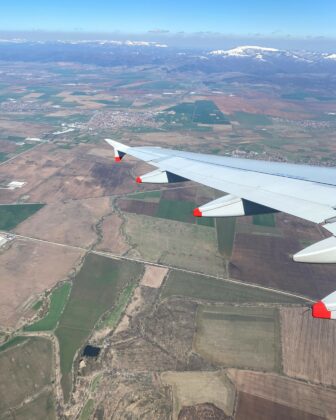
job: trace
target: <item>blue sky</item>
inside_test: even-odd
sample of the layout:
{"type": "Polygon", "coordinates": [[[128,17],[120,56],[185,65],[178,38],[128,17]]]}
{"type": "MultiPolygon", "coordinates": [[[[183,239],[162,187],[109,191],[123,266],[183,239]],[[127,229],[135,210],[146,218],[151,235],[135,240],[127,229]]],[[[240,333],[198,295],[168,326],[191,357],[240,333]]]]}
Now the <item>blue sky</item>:
{"type": "Polygon", "coordinates": [[[172,32],[218,32],[231,35],[249,35],[254,34],[281,37],[292,36],[297,37],[316,36],[336,37],[336,27],[335,23],[336,9],[336,0],[179,0],[156,1],[152,0],[97,0],[93,1],[85,0],[1,0],[0,30],[37,30],[62,31],[107,32],[144,33],[151,30],[166,30],[172,32]]]}

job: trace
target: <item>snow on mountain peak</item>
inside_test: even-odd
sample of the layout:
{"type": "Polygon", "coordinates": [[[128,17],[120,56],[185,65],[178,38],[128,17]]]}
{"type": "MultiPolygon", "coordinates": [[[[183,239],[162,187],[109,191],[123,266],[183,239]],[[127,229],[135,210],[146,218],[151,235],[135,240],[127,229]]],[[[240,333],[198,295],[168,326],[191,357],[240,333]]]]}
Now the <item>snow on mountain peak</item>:
{"type": "Polygon", "coordinates": [[[336,60],[336,53],[334,53],[329,55],[328,55],[323,58],[331,60],[336,60]]]}
{"type": "Polygon", "coordinates": [[[272,52],[279,52],[280,50],[274,48],[255,46],[240,46],[235,48],[227,50],[215,50],[210,52],[209,54],[211,55],[215,55],[232,56],[241,57],[256,56],[256,58],[262,58],[261,54],[263,53],[272,52]]]}

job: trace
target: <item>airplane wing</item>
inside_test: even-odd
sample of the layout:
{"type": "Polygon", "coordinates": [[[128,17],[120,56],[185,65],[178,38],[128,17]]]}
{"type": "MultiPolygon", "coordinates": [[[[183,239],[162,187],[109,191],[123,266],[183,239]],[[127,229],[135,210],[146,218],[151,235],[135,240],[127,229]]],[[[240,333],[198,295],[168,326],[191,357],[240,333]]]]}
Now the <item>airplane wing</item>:
{"type": "MultiPolygon", "coordinates": [[[[137,178],[139,182],[147,182],[160,183],[191,180],[230,194],[197,209],[203,216],[216,217],[234,216],[280,211],[320,224],[334,235],[336,235],[336,169],[310,166],[252,160],[185,152],[157,147],[131,147],[106,138],[107,143],[114,147],[115,151],[116,161],[120,161],[126,153],[158,168],[158,170],[137,178]]],[[[305,253],[295,254],[294,259],[301,262],[336,263],[336,237],[333,236],[321,242],[319,248],[307,248],[305,253]],[[331,252],[327,252],[326,243],[329,247],[331,252]]]]}
{"type": "Polygon", "coordinates": [[[110,139],[106,139],[107,143],[114,147],[116,161],[120,161],[127,153],[158,168],[154,171],[137,178],[137,182],[151,182],[158,183],[191,180],[229,194],[195,209],[194,215],[213,217],[238,216],[279,211],[293,215],[321,225],[330,232],[331,236],[304,249],[293,256],[294,261],[313,263],[336,263],[336,168],[328,168],[313,166],[261,161],[179,151],[157,147],[131,147],[110,139]]]}

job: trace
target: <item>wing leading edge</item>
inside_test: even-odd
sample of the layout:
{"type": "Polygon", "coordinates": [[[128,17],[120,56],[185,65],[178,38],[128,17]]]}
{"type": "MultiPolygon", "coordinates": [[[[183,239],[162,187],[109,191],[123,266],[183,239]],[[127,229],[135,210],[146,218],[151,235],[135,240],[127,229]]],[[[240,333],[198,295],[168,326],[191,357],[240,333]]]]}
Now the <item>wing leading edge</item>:
{"type": "Polygon", "coordinates": [[[336,206],[336,186],[330,182],[336,182],[336,168],[327,168],[311,167],[304,165],[292,165],[281,163],[274,163],[275,170],[272,171],[273,162],[253,161],[245,159],[240,159],[206,155],[195,153],[183,152],[157,147],[131,147],[109,139],[105,140],[114,147],[117,158],[122,153],[131,155],[156,167],[162,172],[168,172],[219,190],[260,205],[290,214],[317,223],[324,224],[329,231],[336,234],[336,206]],[[314,173],[310,180],[307,173],[310,167],[314,173]],[[317,176],[321,169],[321,179],[317,176]],[[235,161],[239,162],[239,167],[235,161]]]}
{"type": "Polygon", "coordinates": [[[190,180],[230,194],[202,206],[194,211],[194,216],[220,217],[267,213],[274,211],[280,211],[320,224],[333,235],[309,247],[294,255],[294,260],[300,262],[323,263],[336,263],[336,168],[323,168],[304,165],[295,165],[282,163],[257,161],[199,154],[155,147],[131,147],[107,138],[106,142],[114,148],[116,161],[120,161],[127,153],[159,169],[137,178],[137,182],[176,182],[190,180]]]}
{"type": "Polygon", "coordinates": [[[229,194],[202,206],[194,210],[194,215],[212,217],[238,216],[279,211],[293,215],[321,225],[333,235],[308,247],[294,255],[293,259],[298,262],[317,263],[336,263],[336,169],[292,164],[242,159],[179,151],[157,147],[131,147],[107,138],[106,142],[114,148],[116,161],[120,161],[127,153],[157,168],[156,170],[137,178],[137,182],[177,182],[183,180],[190,180],[229,194]]]}

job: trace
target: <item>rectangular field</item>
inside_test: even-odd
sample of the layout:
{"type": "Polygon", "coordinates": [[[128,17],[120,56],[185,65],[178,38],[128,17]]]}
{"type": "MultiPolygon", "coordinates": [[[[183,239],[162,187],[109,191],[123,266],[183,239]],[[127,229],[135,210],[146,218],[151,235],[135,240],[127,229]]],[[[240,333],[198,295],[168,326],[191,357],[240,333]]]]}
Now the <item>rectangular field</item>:
{"type": "Polygon", "coordinates": [[[335,290],[335,268],[330,264],[300,264],[293,262],[292,255],[299,251],[302,247],[298,240],[294,235],[295,229],[291,236],[285,237],[266,236],[236,233],[234,249],[229,268],[230,276],[236,279],[290,292],[311,298],[318,299],[330,293],[335,290]]]}
{"type": "Polygon", "coordinates": [[[305,412],[324,419],[334,419],[336,410],[336,393],[334,389],[329,389],[319,386],[314,386],[305,382],[291,379],[271,373],[262,373],[243,370],[229,369],[229,377],[233,382],[239,392],[244,392],[291,408],[305,412]]]}
{"type": "Polygon", "coordinates": [[[260,307],[236,307],[213,305],[203,305],[199,307],[197,315],[197,332],[194,341],[194,347],[196,352],[206,359],[215,364],[221,366],[258,369],[261,370],[272,370],[279,371],[281,367],[281,347],[280,342],[278,312],[276,309],[260,307]]]}
{"type": "Polygon", "coordinates": [[[127,213],[127,221],[125,225],[125,231],[134,247],[133,251],[135,255],[140,256],[148,261],[159,262],[166,264],[221,276],[225,274],[226,270],[224,258],[217,252],[217,244],[215,230],[210,227],[200,226],[188,223],[183,223],[171,220],[127,213]]]}
{"type": "Polygon", "coordinates": [[[219,252],[226,256],[228,258],[230,258],[232,253],[235,235],[235,231],[236,219],[235,217],[228,217],[226,218],[217,218],[215,219],[218,247],[219,252]]]}
{"type": "Polygon", "coordinates": [[[298,420],[322,420],[325,418],[300,410],[284,405],[256,396],[248,394],[244,392],[239,392],[238,397],[238,402],[235,416],[235,420],[266,420],[275,419],[298,420]]]}
{"type": "Polygon", "coordinates": [[[53,352],[51,343],[48,339],[42,338],[29,338],[27,341],[5,350],[0,353],[0,369],[2,378],[0,384],[0,416],[10,409],[19,405],[30,396],[34,395],[45,387],[51,384],[53,374],[52,357],[53,352]]]}
{"type": "Polygon", "coordinates": [[[177,420],[180,411],[182,407],[205,403],[211,403],[222,409],[227,416],[232,415],[234,406],[235,392],[234,388],[225,373],[219,372],[165,372],[161,374],[161,379],[163,383],[172,387],[174,408],[173,419],[177,420]]]}
{"type": "Polygon", "coordinates": [[[169,274],[162,291],[161,298],[165,298],[173,296],[178,296],[217,302],[240,303],[259,303],[263,302],[268,303],[304,303],[304,300],[287,295],[244,285],[200,275],[173,270],[169,274]]]}
{"type": "Polygon", "coordinates": [[[336,357],[335,352],[331,350],[336,346],[336,326],[334,322],[326,322],[322,319],[316,319],[312,318],[305,308],[283,308],[280,310],[281,320],[281,325],[282,347],[284,373],[289,376],[298,378],[306,381],[313,382],[335,387],[336,383],[335,370],[336,372],[336,357]]]}

